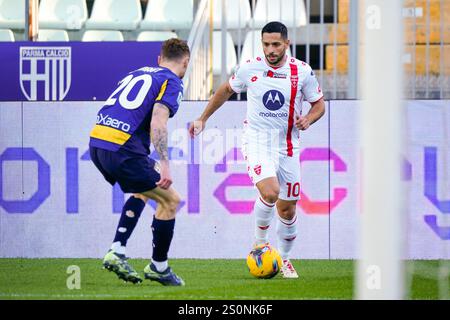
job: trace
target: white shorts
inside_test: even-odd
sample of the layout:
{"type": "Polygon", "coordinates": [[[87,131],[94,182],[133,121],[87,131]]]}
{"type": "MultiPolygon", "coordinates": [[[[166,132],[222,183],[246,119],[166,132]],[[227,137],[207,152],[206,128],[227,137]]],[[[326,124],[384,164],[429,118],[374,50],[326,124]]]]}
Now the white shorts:
{"type": "Polygon", "coordinates": [[[278,152],[273,152],[265,150],[265,148],[255,146],[254,144],[243,143],[242,147],[242,151],[247,164],[247,171],[254,185],[255,185],[262,180],[271,177],[277,177],[280,187],[279,199],[286,200],[300,200],[300,188],[301,172],[300,167],[299,152],[294,152],[293,156],[289,157],[278,152]]]}

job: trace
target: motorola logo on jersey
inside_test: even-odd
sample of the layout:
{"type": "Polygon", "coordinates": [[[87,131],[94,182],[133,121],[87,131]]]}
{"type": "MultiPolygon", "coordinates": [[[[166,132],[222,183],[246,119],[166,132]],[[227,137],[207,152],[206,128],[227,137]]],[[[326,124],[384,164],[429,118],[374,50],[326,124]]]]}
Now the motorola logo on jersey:
{"type": "Polygon", "coordinates": [[[20,47],[20,65],[19,67],[20,85],[23,95],[29,100],[35,101],[36,100],[55,101],[62,100],[66,97],[71,85],[71,47],[20,47]]]}
{"type": "Polygon", "coordinates": [[[266,92],[263,96],[263,103],[265,107],[269,110],[274,111],[278,110],[284,105],[285,101],[285,99],[283,95],[280,91],[276,90],[271,90],[266,92]]]}
{"type": "Polygon", "coordinates": [[[259,112],[259,116],[261,117],[270,118],[283,118],[283,117],[287,118],[288,117],[288,113],[286,112],[273,113],[271,112],[259,112]]]}

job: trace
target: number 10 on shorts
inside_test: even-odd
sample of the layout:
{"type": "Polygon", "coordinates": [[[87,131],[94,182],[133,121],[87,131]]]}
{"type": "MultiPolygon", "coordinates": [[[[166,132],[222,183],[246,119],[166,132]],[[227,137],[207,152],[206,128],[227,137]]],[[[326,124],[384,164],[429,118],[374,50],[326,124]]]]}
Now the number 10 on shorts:
{"type": "Polygon", "coordinates": [[[297,182],[293,184],[288,182],[287,185],[288,189],[287,196],[290,197],[298,197],[300,194],[300,184],[301,183],[297,182]]]}

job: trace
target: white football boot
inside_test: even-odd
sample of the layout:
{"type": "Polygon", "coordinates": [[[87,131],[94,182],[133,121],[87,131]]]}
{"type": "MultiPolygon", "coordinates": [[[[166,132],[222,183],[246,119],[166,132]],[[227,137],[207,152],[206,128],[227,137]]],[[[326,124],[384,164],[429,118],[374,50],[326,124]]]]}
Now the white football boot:
{"type": "Polygon", "coordinates": [[[295,269],[292,264],[289,260],[283,260],[281,268],[281,271],[283,278],[297,278],[299,277],[295,269]]]}

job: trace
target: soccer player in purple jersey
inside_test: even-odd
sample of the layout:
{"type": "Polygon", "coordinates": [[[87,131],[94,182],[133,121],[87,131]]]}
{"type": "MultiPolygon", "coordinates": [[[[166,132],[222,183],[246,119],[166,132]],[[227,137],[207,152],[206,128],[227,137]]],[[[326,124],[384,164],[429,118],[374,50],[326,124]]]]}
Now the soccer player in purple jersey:
{"type": "Polygon", "coordinates": [[[169,39],[163,43],[157,68],[145,67],[131,72],[119,82],[118,86],[105,103],[97,115],[97,121],[90,135],[90,153],[92,161],[108,182],[113,185],[117,182],[125,193],[133,193],[124,205],[112,245],[103,260],[103,267],[116,273],[121,279],[135,283],[143,282],[141,278],[127,261],[126,252],[126,245],[148,200],[153,198],[157,203],[157,208],[152,222],[153,242],[153,251],[151,260],[144,270],[144,278],[156,281],[164,285],[179,286],[184,285],[184,281],[174,273],[168,265],[168,252],[173,237],[176,211],[180,201],[180,196],[172,186],[172,178],[169,165],[167,121],[177,113],[183,94],[183,86],[182,79],[189,63],[190,51],[185,41],[178,39],[169,39]],[[159,155],[159,163],[150,157],[150,140],[159,155]]]}

